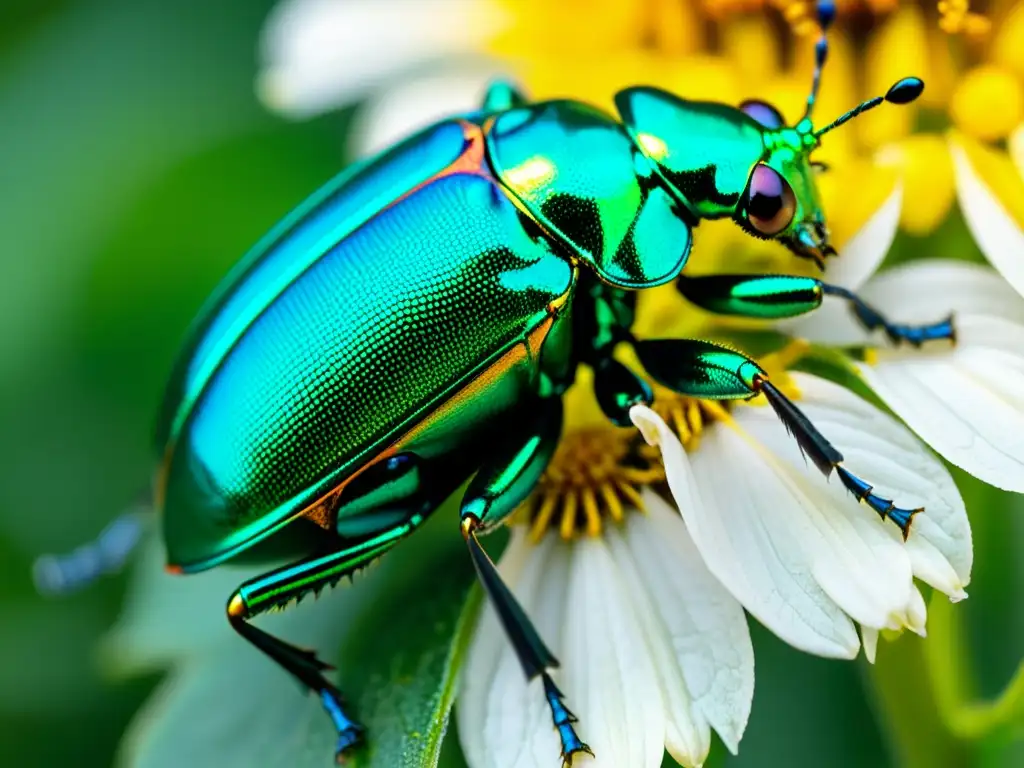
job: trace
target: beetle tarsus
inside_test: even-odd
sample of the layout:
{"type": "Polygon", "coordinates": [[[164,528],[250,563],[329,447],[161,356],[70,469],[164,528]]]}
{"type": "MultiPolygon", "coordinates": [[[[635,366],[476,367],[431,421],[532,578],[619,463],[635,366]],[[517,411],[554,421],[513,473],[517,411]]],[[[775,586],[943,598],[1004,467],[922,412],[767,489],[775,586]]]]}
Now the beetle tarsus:
{"type": "Polygon", "coordinates": [[[545,672],[542,677],[546,697],[552,712],[553,720],[561,741],[561,755],[563,763],[563,768],[571,767],[575,754],[586,753],[593,757],[594,753],[588,745],[580,740],[572,725],[578,721],[576,717],[565,705],[562,699],[563,695],[557,687],[549,674],[545,672]]]}
{"type": "Polygon", "coordinates": [[[595,754],[579,737],[573,725],[578,720],[563,702],[563,696],[547,670],[559,666],[558,661],[543,643],[529,619],[501,577],[493,563],[476,538],[476,532],[481,526],[480,520],[468,514],[462,517],[461,529],[471,555],[480,582],[488,596],[528,679],[541,678],[554,725],[559,734],[563,767],[572,765],[574,755],[582,753],[595,754]]]}
{"type": "Polygon", "coordinates": [[[335,753],[336,764],[344,765],[357,747],[362,743],[365,733],[365,728],[353,720],[346,714],[343,703],[343,697],[337,689],[327,684],[320,692],[321,701],[325,710],[330,717],[337,731],[337,739],[335,753]]]}
{"type": "Polygon", "coordinates": [[[874,494],[872,486],[842,466],[843,456],[817,429],[803,413],[776,388],[764,379],[758,379],[758,388],[766,397],[777,415],[797,442],[805,456],[809,456],[825,477],[829,477],[834,470],[845,488],[859,500],[879,514],[883,521],[887,519],[892,520],[900,529],[904,540],[908,539],[912,518],[924,508],[907,509],[895,506],[894,502],[874,494]]]}
{"type": "Polygon", "coordinates": [[[835,469],[844,487],[848,490],[860,501],[864,503],[876,512],[883,520],[890,519],[900,528],[904,541],[908,538],[914,516],[923,511],[923,508],[908,509],[896,507],[893,501],[879,496],[873,493],[873,487],[848,471],[844,467],[837,465],[835,469]]]}
{"type": "Polygon", "coordinates": [[[956,342],[956,334],[953,314],[938,322],[923,324],[904,324],[891,322],[880,312],[864,301],[852,291],[838,286],[822,283],[823,294],[843,299],[849,303],[858,322],[869,331],[881,329],[893,345],[904,343],[916,348],[923,346],[926,342],[940,340],[956,342]]]}

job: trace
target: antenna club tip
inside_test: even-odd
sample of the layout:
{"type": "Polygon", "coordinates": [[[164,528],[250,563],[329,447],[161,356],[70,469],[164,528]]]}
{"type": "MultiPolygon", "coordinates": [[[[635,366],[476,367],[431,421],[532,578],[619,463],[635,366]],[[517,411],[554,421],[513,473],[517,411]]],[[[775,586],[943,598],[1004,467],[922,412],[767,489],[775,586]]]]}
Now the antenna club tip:
{"type": "Polygon", "coordinates": [[[834,0],[820,0],[817,4],[817,13],[819,24],[823,29],[827,29],[833,23],[836,13],[836,9],[834,0]]]}
{"type": "Polygon", "coordinates": [[[886,101],[894,104],[903,105],[908,104],[914,101],[920,96],[924,89],[924,83],[920,78],[914,77],[906,77],[898,81],[892,85],[884,97],[886,101]]]}

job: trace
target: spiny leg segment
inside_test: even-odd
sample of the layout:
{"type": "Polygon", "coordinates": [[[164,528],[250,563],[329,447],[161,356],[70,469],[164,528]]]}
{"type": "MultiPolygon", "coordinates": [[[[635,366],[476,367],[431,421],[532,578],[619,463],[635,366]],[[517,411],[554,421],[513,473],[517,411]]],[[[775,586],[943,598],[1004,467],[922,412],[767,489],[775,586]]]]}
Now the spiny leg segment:
{"type": "Polygon", "coordinates": [[[347,500],[336,511],[336,517],[350,523],[363,519],[371,531],[361,536],[350,536],[338,539],[337,550],[323,552],[245,582],[237,589],[228,602],[227,612],[230,623],[237,632],[279,664],[303,685],[317,694],[337,731],[336,759],[342,763],[363,738],[364,729],[350,716],[340,691],[322,675],[330,666],[319,660],[313,651],[296,647],[267,633],[250,623],[255,616],[275,608],[284,608],[311,592],[316,593],[370,564],[417,530],[425,520],[464,480],[468,473],[456,468],[448,471],[408,453],[369,468],[347,488],[342,498],[347,500]],[[411,491],[395,490],[395,474],[414,473],[419,480],[411,491]],[[364,503],[367,495],[373,495],[374,486],[383,491],[394,491],[388,501],[369,506],[364,503]],[[396,520],[384,526],[374,522],[382,519],[396,520]]]}
{"type": "Polygon", "coordinates": [[[364,729],[348,714],[340,691],[323,677],[323,672],[332,667],[317,658],[314,651],[300,648],[281,640],[249,623],[252,618],[273,608],[279,608],[299,599],[309,591],[318,591],[365,566],[388,550],[399,540],[409,535],[422,521],[422,515],[414,515],[408,522],[391,531],[371,537],[344,549],[319,557],[307,559],[246,582],[237,589],[228,602],[227,614],[232,627],[243,637],[289,672],[303,685],[317,694],[337,730],[336,759],[341,763],[362,739],[364,729]]]}

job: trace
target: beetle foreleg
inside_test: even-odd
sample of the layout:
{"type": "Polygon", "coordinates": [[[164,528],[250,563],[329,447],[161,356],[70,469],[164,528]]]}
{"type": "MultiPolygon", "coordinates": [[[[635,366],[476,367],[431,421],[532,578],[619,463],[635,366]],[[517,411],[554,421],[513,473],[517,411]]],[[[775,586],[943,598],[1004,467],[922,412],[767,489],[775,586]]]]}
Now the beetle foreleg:
{"type": "Polygon", "coordinates": [[[650,404],[653,400],[653,394],[648,384],[626,366],[610,356],[599,359],[594,368],[594,393],[601,410],[610,421],[618,426],[627,426],[631,424],[629,413],[632,406],[639,404],[650,404]]]}
{"type": "Polygon", "coordinates": [[[845,488],[884,518],[889,518],[899,526],[906,540],[913,516],[923,510],[898,508],[893,502],[873,494],[871,485],[842,467],[843,455],[818,430],[802,411],[769,381],[767,373],[756,363],[738,352],[703,341],[663,339],[635,342],[635,348],[641,362],[651,377],[666,387],[684,395],[705,399],[747,399],[763,393],[774,411],[801,448],[826,478],[835,470],[845,488]]]}
{"type": "Polygon", "coordinates": [[[881,328],[893,344],[904,342],[918,348],[928,341],[941,340],[956,341],[956,333],[952,314],[943,320],[934,323],[917,325],[894,323],[890,321],[883,315],[852,292],[842,287],[822,283],[822,290],[827,295],[838,297],[847,301],[859,323],[869,331],[881,328]]]}
{"type": "Polygon", "coordinates": [[[792,317],[812,311],[821,305],[824,296],[834,296],[848,302],[857,321],[870,332],[881,328],[893,344],[906,343],[916,347],[933,340],[956,340],[952,316],[935,323],[915,325],[892,322],[850,290],[807,277],[780,275],[713,275],[700,277],[681,276],[677,282],[678,289],[690,302],[717,314],[736,315],[761,319],[775,319],[792,317]]]}

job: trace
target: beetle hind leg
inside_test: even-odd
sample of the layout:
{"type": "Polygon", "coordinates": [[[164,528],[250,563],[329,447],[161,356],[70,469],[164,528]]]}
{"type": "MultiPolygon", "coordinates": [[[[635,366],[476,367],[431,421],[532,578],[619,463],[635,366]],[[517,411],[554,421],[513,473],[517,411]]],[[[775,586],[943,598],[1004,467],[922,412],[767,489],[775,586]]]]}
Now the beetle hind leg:
{"type": "Polygon", "coordinates": [[[331,667],[319,659],[313,651],[296,647],[250,624],[252,618],[271,609],[284,607],[311,591],[316,591],[354,573],[385,553],[400,540],[412,533],[422,522],[426,515],[414,513],[403,523],[356,541],[337,551],[309,558],[248,581],[239,587],[228,602],[227,613],[231,625],[238,633],[291,674],[304,686],[318,695],[338,734],[336,757],[340,763],[362,741],[363,729],[346,711],[344,700],[337,688],[325,679],[322,673],[331,667]]]}
{"type": "Polygon", "coordinates": [[[300,648],[279,639],[247,622],[251,616],[239,591],[234,594],[229,602],[227,611],[229,620],[236,631],[295,677],[306,687],[316,692],[325,710],[334,724],[337,734],[335,755],[338,762],[342,762],[362,740],[365,729],[347,714],[343,697],[338,689],[324,678],[322,673],[332,667],[317,657],[314,651],[300,648]]]}

